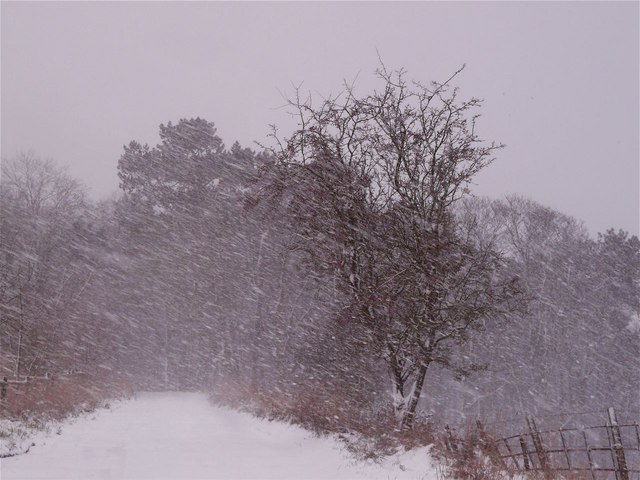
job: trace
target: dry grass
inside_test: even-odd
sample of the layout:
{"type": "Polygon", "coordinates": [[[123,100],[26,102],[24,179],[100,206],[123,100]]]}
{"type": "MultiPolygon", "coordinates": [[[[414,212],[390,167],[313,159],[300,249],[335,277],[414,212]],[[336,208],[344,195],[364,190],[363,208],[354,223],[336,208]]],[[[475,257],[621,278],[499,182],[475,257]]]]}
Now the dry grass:
{"type": "Polygon", "coordinates": [[[347,395],[319,388],[301,387],[289,392],[259,390],[246,385],[235,384],[219,390],[211,398],[216,403],[247,411],[261,418],[284,421],[298,425],[319,435],[334,434],[345,443],[346,447],[357,459],[375,460],[394,454],[401,447],[408,449],[430,445],[434,440],[432,424],[424,417],[417,417],[412,431],[399,431],[390,405],[373,406],[359,404],[347,395]]]}
{"type": "Polygon", "coordinates": [[[0,458],[10,456],[23,454],[31,449],[33,437],[42,434],[59,433],[63,420],[103,407],[109,408],[108,400],[129,397],[132,393],[131,387],[125,382],[100,382],[96,379],[82,374],[75,374],[56,377],[48,379],[34,378],[25,383],[9,383],[6,387],[5,396],[0,402],[0,458]]]}
{"type": "Polygon", "coordinates": [[[130,396],[132,392],[131,387],[123,382],[115,382],[105,383],[83,374],[75,374],[42,379],[33,379],[25,383],[9,383],[7,387],[6,396],[0,403],[0,417],[17,419],[43,415],[53,419],[61,419],[69,415],[94,409],[106,399],[130,396]]]}

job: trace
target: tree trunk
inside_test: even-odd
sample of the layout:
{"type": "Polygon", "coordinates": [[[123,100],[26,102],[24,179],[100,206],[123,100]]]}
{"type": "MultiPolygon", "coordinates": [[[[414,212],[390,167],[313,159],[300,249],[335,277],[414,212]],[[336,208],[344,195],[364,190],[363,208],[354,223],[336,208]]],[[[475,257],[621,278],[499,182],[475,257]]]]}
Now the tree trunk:
{"type": "Polygon", "coordinates": [[[18,341],[17,354],[15,364],[15,371],[14,376],[18,379],[20,371],[22,356],[23,330],[23,325],[24,315],[22,298],[22,294],[20,291],[19,296],[19,301],[20,317],[19,324],[18,341]]]}
{"type": "Polygon", "coordinates": [[[404,394],[404,380],[400,366],[398,364],[397,357],[393,353],[391,348],[389,348],[389,366],[392,374],[393,384],[393,406],[396,419],[401,422],[404,417],[406,410],[406,400],[404,394]]]}
{"type": "Polygon", "coordinates": [[[407,408],[404,415],[400,426],[401,430],[411,430],[415,416],[415,412],[420,398],[429,363],[425,363],[419,369],[407,408]]]}
{"type": "Polygon", "coordinates": [[[391,375],[392,389],[393,412],[398,422],[401,423],[405,413],[407,405],[404,390],[406,377],[403,376],[401,367],[391,345],[387,345],[387,364],[391,375]]]}

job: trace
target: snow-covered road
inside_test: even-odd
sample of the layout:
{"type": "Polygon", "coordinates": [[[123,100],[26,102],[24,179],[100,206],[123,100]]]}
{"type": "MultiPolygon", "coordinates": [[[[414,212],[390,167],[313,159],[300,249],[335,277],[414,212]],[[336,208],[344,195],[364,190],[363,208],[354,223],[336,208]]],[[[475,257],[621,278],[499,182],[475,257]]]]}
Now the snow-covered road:
{"type": "Polygon", "coordinates": [[[147,393],[64,427],[60,435],[53,435],[33,448],[27,454],[0,460],[1,480],[28,479],[155,479],[406,479],[435,478],[425,451],[405,453],[389,459],[382,465],[355,463],[342,449],[339,443],[329,438],[317,438],[302,429],[279,423],[259,420],[249,415],[211,406],[204,394],[186,393],[147,393]]]}

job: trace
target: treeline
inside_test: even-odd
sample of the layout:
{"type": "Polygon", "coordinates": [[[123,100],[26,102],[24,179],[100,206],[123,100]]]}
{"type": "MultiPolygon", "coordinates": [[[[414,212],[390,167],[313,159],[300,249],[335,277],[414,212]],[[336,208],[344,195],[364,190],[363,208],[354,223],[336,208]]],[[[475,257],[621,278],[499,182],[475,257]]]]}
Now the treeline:
{"type": "Polygon", "coordinates": [[[493,200],[469,197],[467,186],[475,174],[490,163],[498,146],[480,141],[475,132],[476,100],[460,102],[446,84],[423,87],[405,83],[402,73],[379,72],[385,88],[362,98],[349,91],[318,106],[296,100],[290,105],[300,118],[300,128],[287,140],[273,136],[275,148],[258,153],[235,144],[227,149],[211,123],[198,118],[160,126],[160,143],[153,148],[134,141],[125,146],[118,166],[122,196],[116,200],[94,204],[87,199],[82,187],[59,167],[28,154],[3,160],[0,187],[0,367],[3,375],[31,375],[76,368],[95,375],[126,377],[141,389],[188,389],[213,391],[231,401],[326,428],[412,427],[417,412],[432,412],[441,420],[610,405],[638,409],[640,341],[639,301],[640,241],[624,232],[611,230],[592,239],[578,221],[519,196],[493,200]]]}

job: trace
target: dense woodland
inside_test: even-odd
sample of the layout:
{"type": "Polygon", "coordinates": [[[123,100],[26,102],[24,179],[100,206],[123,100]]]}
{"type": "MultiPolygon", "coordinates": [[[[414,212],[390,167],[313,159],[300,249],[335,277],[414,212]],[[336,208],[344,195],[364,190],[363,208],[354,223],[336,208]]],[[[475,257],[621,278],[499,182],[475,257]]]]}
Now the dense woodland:
{"type": "Polygon", "coordinates": [[[477,100],[460,101],[448,84],[416,85],[405,82],[401,72],[382,72],[381,90],[360,98],[349,89],[316,105],[296,97],[289,106],[299,119],[299,129],[286,139],[275,130],[268,147],[258,152],[238,145],[225,146],[210,121],[198,118],[160,125],[160,143],[153,147],[132,141],[125,146],[118,164],[121,193],[117,199],[95,203],[64,169],[31,153],[3,159],[0,195],[0,364],[3,376],[39,375],[77,369],[99,378],[126,378],[139,389],[215,390],[248,405],[256,398],[271,398],[275,409],[315,412],[331,427],[350,427],[390,418],[403,428],[411,428],[415,415],[432,414],[436,422],[479,417],[491,419],[527,412],[578,411],[612,405],[627,411],[640,411],[640,240],[613,228],[592,238],[578,220],[516,194],[502,199],[476,198],[467,189],[477,171],[488,167],[501,146],[481,141],[476,134],[477,100]]]}

